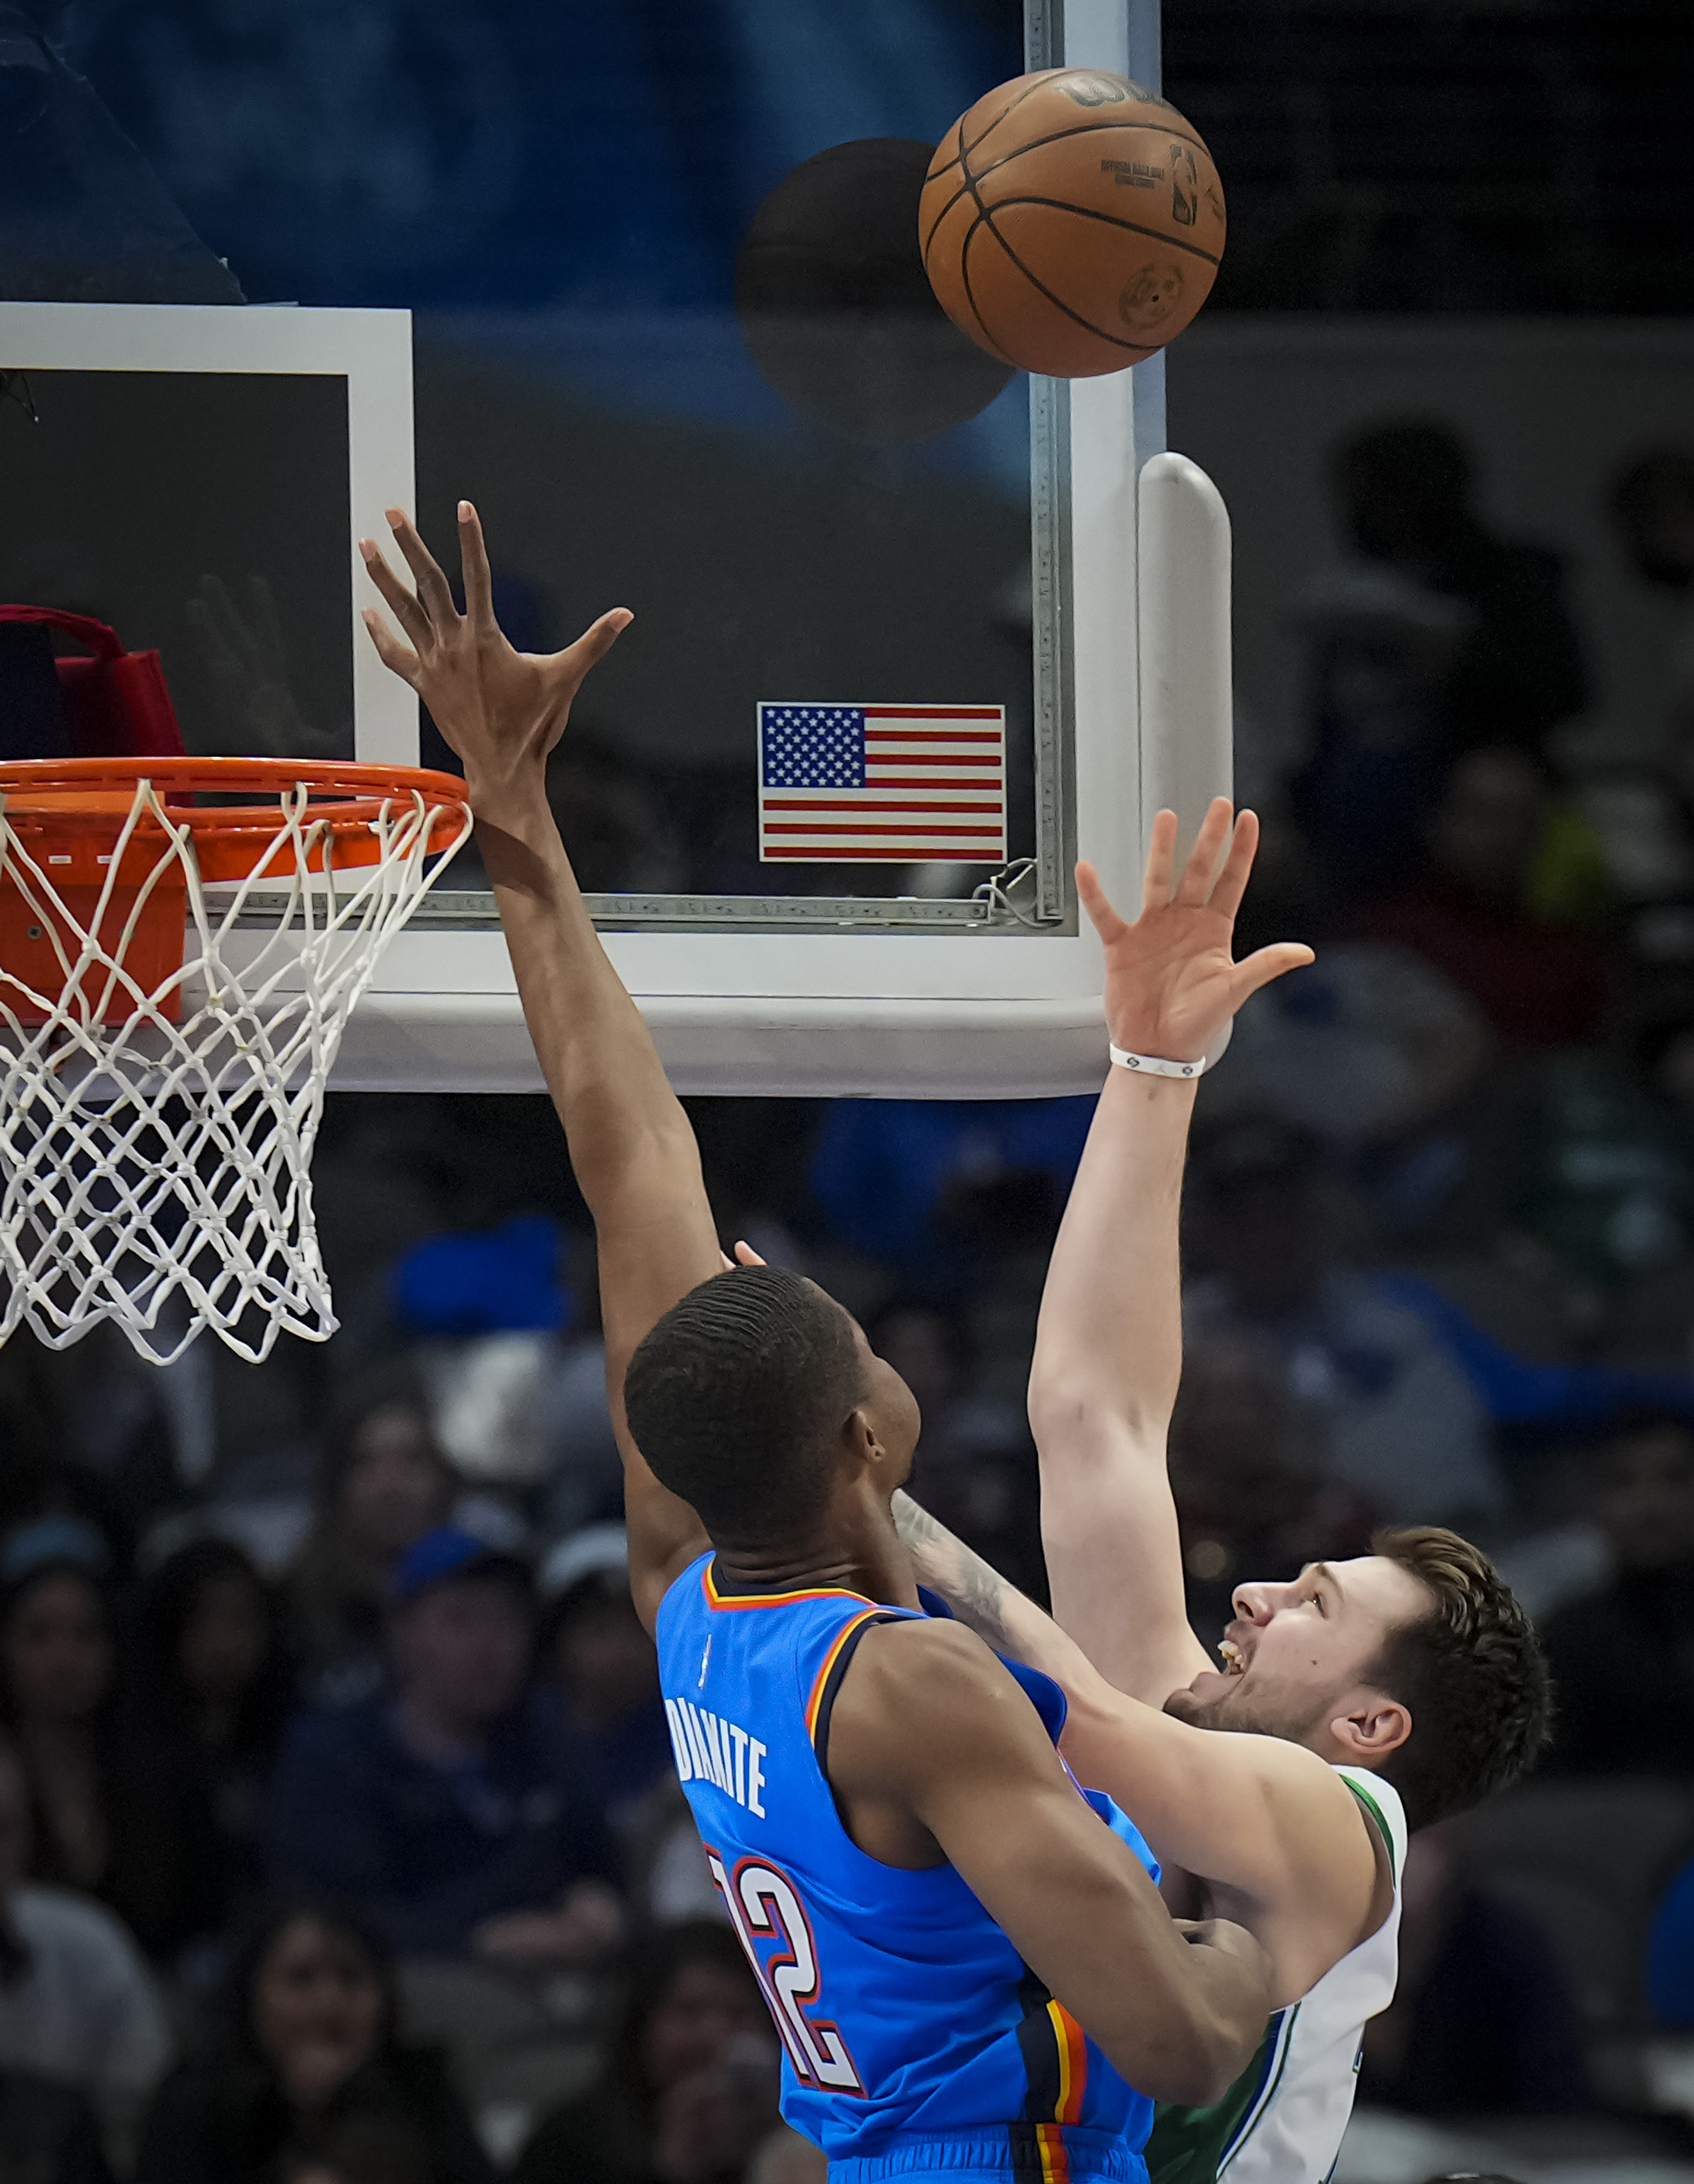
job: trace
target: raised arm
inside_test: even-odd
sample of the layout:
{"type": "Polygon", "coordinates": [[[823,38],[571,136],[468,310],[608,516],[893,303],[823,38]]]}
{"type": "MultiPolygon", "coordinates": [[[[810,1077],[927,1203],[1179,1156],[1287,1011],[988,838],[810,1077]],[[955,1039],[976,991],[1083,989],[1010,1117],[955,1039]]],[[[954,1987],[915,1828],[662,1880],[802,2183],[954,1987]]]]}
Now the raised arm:
{"type": "Polygon", "coordinates": [[[565,1133],[573,1172],[596,1224],[609,1396],[625,1471],[632,1587],[638,1609],[649,1629],[667,1585],[707,1541],[693,1510],[656,1481],[627,1435],[621,1390],[629,1356],[655,1321],[688,1291],[717,1272],[722,1262],[692,1129],[669,1085],[644,1021],[599,944],[546,800],[545,768],[582,682],[633,617],[621,608],[604,615],[572,645],[549,657],[516,653],[497,626],[482,527],[470,503],[460,503],[458,525],[467,612],[458,614],[445,577],[402,511],[388,511],[396,542],[417,583],[415,594],[390,571],[373,541],[360,542],[373,580],[410,643],[403,643],[374,610],[364,617],[384,663],[415,688],[463,764],[480,847],[494,892],[528,1028],[565,1133]]]}
{"type": "MultiPolygon", "coordinates": [[[[1182,1172],[1195,1083],[1111,1068],[1049,1267],[1029,1389],[1030,1417],[1040,1457],[1043,1535],[1056,1617],[1112,1685],[1155,1707],[1209,1663],[1187,1620],[1176,1517],[1167,1474],[1166,1440],[1182,1366],[1179,1223],[1182,1172]]],[[[1310,949],[1292,943],[1266,948],[1239,965],[1231,956],[1233,926],[1257,849],[1257,821],[1219,798],[1212,804],[1182,875],[1172,888],[1177,818],[1167,811],[1155,820],[1140,918],[1129,925],[1112,909],[1090,866],[1078,867],[1078,891],[1106,949],[1106,1016],[1112,1043],[1130,1052],[1182,1061],[1203,1058],[1245,999],[1274,978],[1312,959],[1310,949]]]]}
{"type": "Polygon", "coordinates": [[[1236,1927],[1205,1928],[1185,1942],[1143,1865],[1078,1797],[1028,1699],[978,1640],[955,1624],[916,1621],[876,1626],[867,1634],[834,1703],[827,1753],[828,1774],[848,1819],[885,1808],[911,1816],[965,1880],[1031,1970],[1133,2085],[1154,2098],[1199,2104],[1220,2097],[1257,2046],[1269,2005],[1268,1962],[1236,1927]]]}

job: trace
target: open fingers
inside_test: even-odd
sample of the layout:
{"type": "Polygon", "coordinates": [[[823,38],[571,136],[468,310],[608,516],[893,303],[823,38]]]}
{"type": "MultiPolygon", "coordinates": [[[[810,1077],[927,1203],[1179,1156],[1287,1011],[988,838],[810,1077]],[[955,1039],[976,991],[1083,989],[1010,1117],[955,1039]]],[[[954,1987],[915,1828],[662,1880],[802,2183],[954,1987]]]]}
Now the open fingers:
{"type": "Polygon", "coordinates": [[[734,1246],[736,1261],[741,1267],[762,1267],[767,1263],[764,1257],[755,1251],[751,1245],[744,1240],[738,1240],[734,1246]]]}
{"type": "Polygon", "coordinates": [[[1254,993],[1288,972],[1312,963],[1315,959],[1313,950],[1303,944],[1285,943],[1268,944],[1234,967],[1232,983],[1232,1005],[1236,1009],[1254,993]]]}
{"type": "Polygon", "coordinates": [[[1080,862],[1075,870],[1078,897],[1103,944],[1108,946],[1128,929],[1126,922],[1111,904],[1092,863],[1080,862]]]}
{"type": "Polygon", "coordinates": [[[444,630],[458,615],[447,578],[410,519],[401,509],[389,509],[386,514],[397,543],[415,580],[419,596],[432,623],[444,630]]]}
{"type": "Polygon", "coordinates": [[[430,641],[433,633],[430,619],[421,603],[389,567],[373,540],[360,540],[360,551],[373,583],[411,642],[421,650],[430,641]]]}
{"type": "Polygon", "coordinates": [[[1209,898],[1210,906],[1233,920],[1239,910],[1250,878],[1259,839],[1259,823],[1256,814],[1248,810],[1239,814],[1226,859],[1209,898]]]}
{"type": "Polygon", "coordinates": [[[403,680],[415,688],[421,673],[421,663],[416,654],[396,638],[380,613],[372,608],[363,610],[362,618],[383,664],[403,680]]]}
{"type": "Polygon", "coordinates": [[[1232,822],[1234,808],[1229,799],[1218,797],[1212,800],[1176,889],[1173,900],[1189,908],[1206,904],[1222,851],[1232,822]]]}
{"type": "Polygon", "coordinates": [[[630,610],[617,607],[600,616],[571,645],[553,658],[552,666],[563,686],[571,693],[579,686],[591,669],[608,651],[634,618],[630,610]]]}
{"type": "Polygon", "coordinates": [[[468,621],[479,635],[488,633],[496,627],[492,594],[492,574],[479,516],[471,503],[463,499],[457,504],[461,566],[468,621]]]}
{"type": "Polygon", "coordinates": [[[582,661],[585,669],[593,665],[605,655],[634,618],[631,610],[619,607],[609,610],[600,616],[570,649],[582,661]]]}
{"type": "Polygon", "coordinates": [[[1174,850],[1178,826],[1177,816],[1173,810],[1161,810],[1155,816],[1149,839],[1143,886],[1143,911],[1162,907],[1170,900],[1174,850]]]}

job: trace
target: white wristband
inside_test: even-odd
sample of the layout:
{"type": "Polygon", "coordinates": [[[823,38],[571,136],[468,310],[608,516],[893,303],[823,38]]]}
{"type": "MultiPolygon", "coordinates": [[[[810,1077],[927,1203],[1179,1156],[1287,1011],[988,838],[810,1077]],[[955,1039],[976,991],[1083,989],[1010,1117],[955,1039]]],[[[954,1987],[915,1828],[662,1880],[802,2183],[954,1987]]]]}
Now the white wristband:
{"type": "Polygon", "coordinates": [[[1113,1045],[1109,1046],[1110,1060],[1113,1065],[1143,1074],[1174,1078],[1192,1079],[1204,1073],[1211,1066],[1212,1057],[1204,1057],[1198,1061],[1178,1061],[1131,1053],[1113,1045]]]}

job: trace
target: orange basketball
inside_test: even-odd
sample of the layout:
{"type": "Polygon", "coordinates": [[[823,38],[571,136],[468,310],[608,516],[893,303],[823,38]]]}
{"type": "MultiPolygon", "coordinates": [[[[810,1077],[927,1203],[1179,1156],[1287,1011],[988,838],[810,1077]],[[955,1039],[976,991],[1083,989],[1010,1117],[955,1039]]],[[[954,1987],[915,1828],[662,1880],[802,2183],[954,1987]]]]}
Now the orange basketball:
{"type": "Polygon", "coordinates": [[[1222,187],[1205,142],[1174,107],[1125,78],[1100,71],[1062,68],[1025,75],[992,90],[958,120],[938,148],[922,194],[918,236],[931,285],[950,317],[984,349],[1023,370],[1069,378],[1113,372],[1156,351],[1189,325],[1212,287],[1227,230],[1222,187]]]}

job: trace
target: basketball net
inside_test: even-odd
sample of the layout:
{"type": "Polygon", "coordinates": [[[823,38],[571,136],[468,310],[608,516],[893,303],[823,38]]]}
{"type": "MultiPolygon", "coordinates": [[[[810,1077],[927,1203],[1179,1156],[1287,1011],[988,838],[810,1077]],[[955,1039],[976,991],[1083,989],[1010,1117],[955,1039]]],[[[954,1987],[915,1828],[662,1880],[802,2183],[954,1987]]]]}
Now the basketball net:
{"type": "Polygon", "coordinates": [[[382,955],[471,831],[461,782],[414,770],[273,761],[140,760],[0,765],[0,1343],[25,1322],[47,1346],[62,1350],[110,1320],[150,1362],[170,1362],[207,1326],[249,1362],[266,1357],[281,1331],[323,1341],[337,1329],[314,1216],[309,1167],[342,1034],[382,955]]]}

